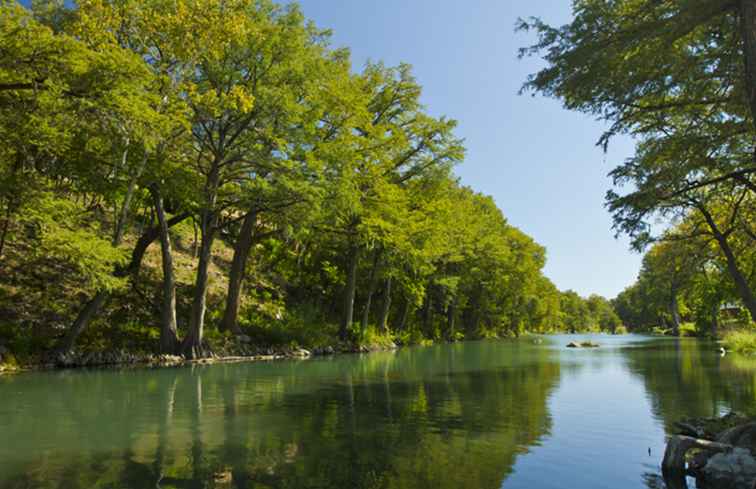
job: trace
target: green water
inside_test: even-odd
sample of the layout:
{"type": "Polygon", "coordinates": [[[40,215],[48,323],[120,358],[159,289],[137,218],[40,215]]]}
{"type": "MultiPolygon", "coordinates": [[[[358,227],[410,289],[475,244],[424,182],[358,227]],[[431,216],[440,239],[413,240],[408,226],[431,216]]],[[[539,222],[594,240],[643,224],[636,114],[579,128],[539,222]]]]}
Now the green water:
{"type": "Polygon", "coordinates": [[[756,365],[740,357],[720,357],[712,343],[684,340],[597,336],[591,338],[603,345],[597,350],[569,350],[563,346],[574,337],[549,337],[540,345],[528,340],[513,342],[480,342],[407,349],[396,352],[276,363],[236,364],[170,369],[122,371],[68,371],[0,377],[0,488],[499,488],[663,488],[659,473],[665,433],[679,417],[712,415],[730,410],[756,412],[756,365]]]}

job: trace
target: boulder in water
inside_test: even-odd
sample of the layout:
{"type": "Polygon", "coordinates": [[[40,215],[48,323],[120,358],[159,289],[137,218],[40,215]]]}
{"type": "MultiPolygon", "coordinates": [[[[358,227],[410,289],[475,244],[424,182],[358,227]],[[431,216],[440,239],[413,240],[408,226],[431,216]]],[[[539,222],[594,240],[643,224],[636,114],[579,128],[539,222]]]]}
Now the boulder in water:
{"type": "Polygon", "coordinates": [[[590,342],[592,341],[574,342],[574,341],[567,344],[567,348],[596,348],[600,346],[598,343],[590,342]]]}

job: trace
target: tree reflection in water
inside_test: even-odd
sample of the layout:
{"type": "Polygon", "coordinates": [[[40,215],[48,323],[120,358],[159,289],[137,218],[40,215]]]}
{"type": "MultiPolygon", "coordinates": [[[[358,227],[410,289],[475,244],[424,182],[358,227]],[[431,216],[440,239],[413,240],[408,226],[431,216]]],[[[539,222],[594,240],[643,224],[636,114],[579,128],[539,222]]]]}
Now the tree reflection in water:
{"type": "Polygon", "coordinates": [[[547,398],[560,380],[560,368],[549,350],[524,344],[507,347],[505,356],[497,344],[479,343],[474,346],[454,345],[367,356],[255,365],[243,364],[163,370],[120,372],[104,371],[25,375],[2,380],[0,392],[22,391],[24,396],[4,396],[2,429],[8,439],[19,440],[18,446],[0,448],[0,488],[78,488],[145,487],[176,488],[353,487],[357,488],[448,487],[500,488],[517,456],[550,432],[547,398]]]}

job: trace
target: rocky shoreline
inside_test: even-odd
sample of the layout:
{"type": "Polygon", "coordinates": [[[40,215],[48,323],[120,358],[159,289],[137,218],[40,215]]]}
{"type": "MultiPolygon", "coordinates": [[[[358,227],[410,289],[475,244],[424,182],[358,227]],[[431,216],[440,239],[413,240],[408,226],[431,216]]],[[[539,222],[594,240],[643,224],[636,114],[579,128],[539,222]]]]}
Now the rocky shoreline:
{"type": "Polygon", "coordinates": [[[756,420],[743,414],[731,413],[719,418],[704,418],[683,420],[677,423],[678,434],[671,436],[668,441],[662,466],[667,485],[672,488],[687,487],[684,483],[685,476],[691,476],[696,479],[698,487],[716,489],[753,489],[756,485],[756,420]]]}
{"type": "Polygon", "coordinates": [[[245,336],[234,341],[208,351],[206,357],[197,359],[188,359],[183,356],[129,351],[125,349],[101,351],[72,351],[43,357],[38,360],[19,364],[8,349],[0,345],[0,375],[31,371],[65,369],[88,368],[147,368],[178,367],[188,365],[205,365],[223,363],[234,363],[268,361],[291,359],[304,359],[345,354],[352,354],[394,350],[398,348],[395,344],[387,346],[370,346],[340,345],[309,349],[301,348],[262,347],[251,345],[251,341],[245,336]]]}

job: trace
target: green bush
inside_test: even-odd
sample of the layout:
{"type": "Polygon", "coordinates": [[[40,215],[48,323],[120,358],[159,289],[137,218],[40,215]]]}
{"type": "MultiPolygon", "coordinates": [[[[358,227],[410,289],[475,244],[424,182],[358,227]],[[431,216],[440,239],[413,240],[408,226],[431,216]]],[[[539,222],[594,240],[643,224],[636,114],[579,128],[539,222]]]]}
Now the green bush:
{"type": "Polygon", "coordinates": [[[680,325],[679,332],[679,337],[693,337],[698,336],[699,332],[694,322],[685,322],[680,325]]]}
{"type": "Polygon", "coordinates": [[[726,350],[739,353],[750,354],[756,353],[756,331],[751,329],[747,330],[742,330],[727,332],[722,342],[726,350]]]}

